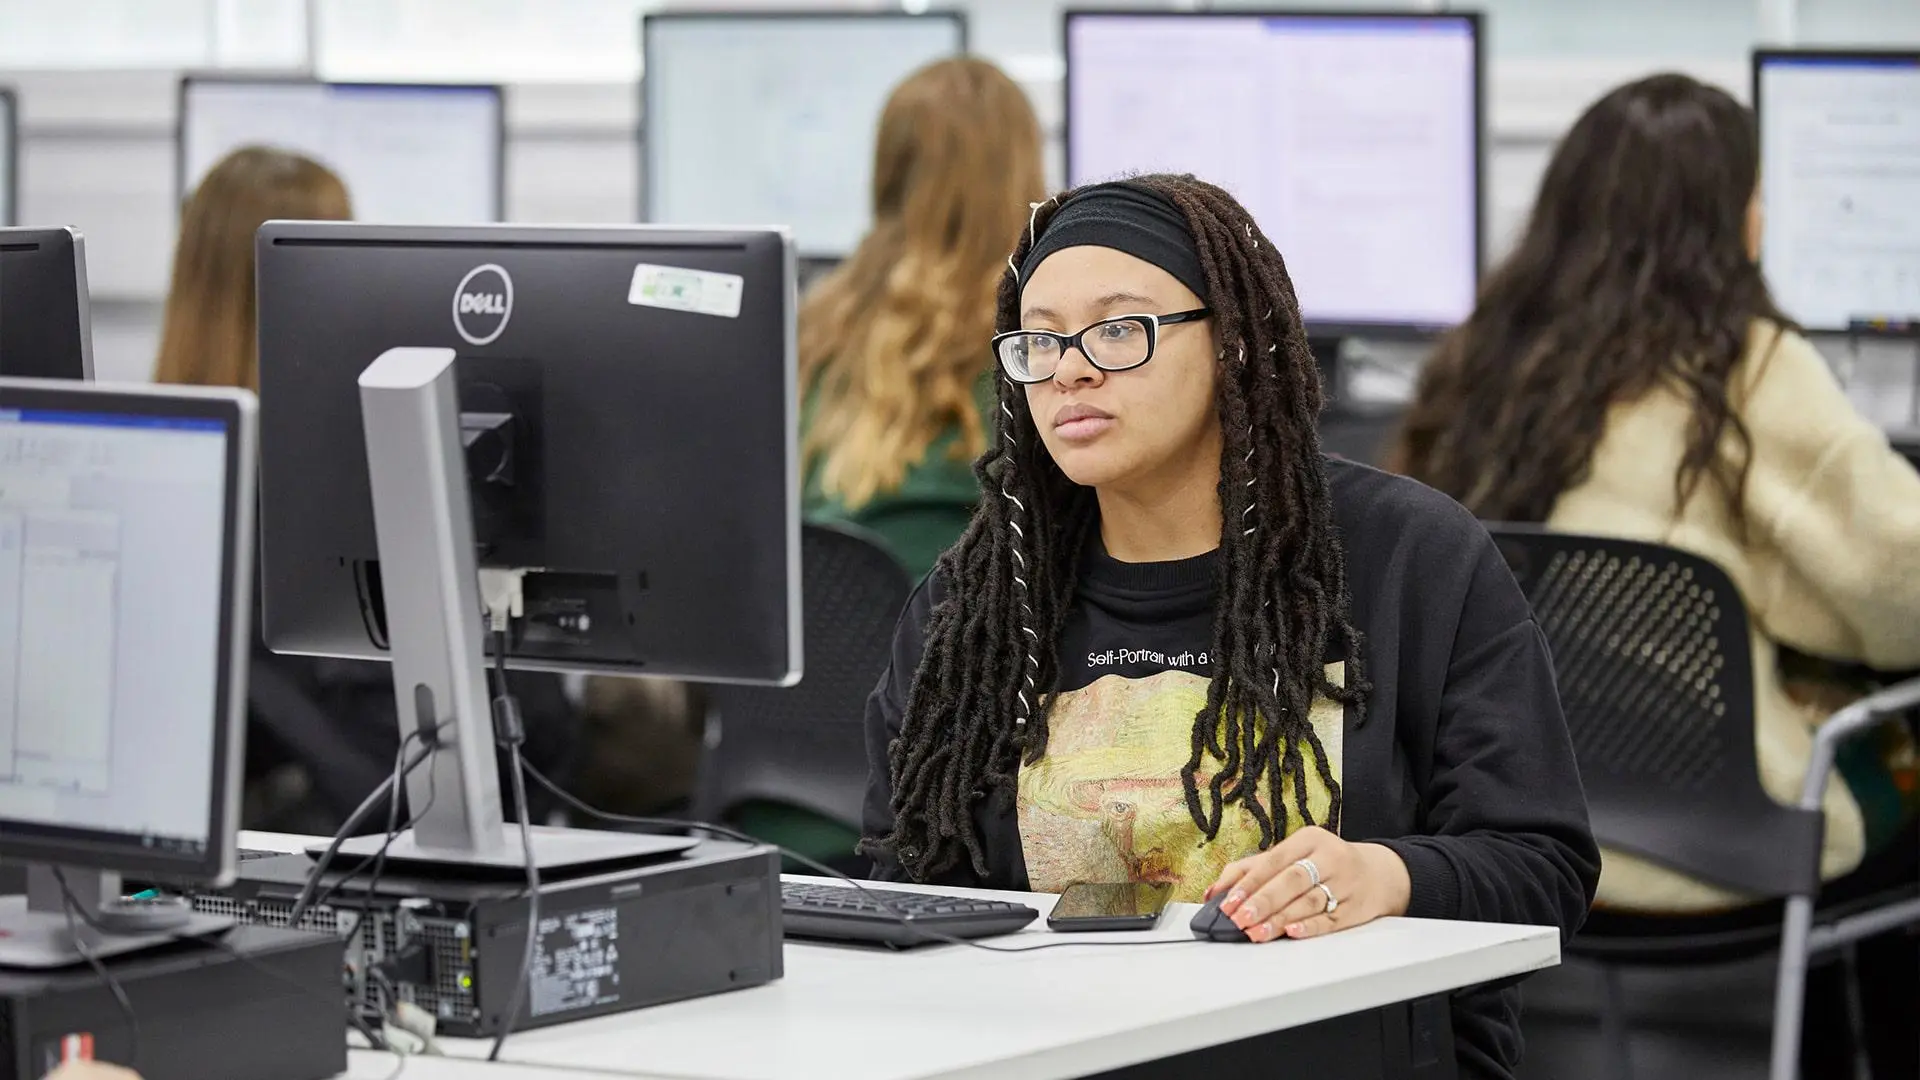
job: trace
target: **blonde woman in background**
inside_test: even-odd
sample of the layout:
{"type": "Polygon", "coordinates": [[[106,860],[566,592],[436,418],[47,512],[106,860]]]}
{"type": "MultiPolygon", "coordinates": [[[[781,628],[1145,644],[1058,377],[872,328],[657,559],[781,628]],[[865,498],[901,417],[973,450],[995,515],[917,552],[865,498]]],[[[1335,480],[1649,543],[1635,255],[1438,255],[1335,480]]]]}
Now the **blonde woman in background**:
{"type": "MultiPolygon", "coordinates": [[[[804,512],[809,521],[855,525],[875,535],[917,580],[965,529],[980,495],[970,464],[985,448],[993,362],[986,344],[993,331],[996,292],[1013,241],[1045,189],[1039,124],[1023,91],[997,67],[976,58],[937,61],[910,76],[893,91],[880,117],[873,164],[871,229],[854,252],[810,291],[799,312],[804,512]]],[[[691,794],[704,707],[695,687],[656,680],[594,679],[588,684],[588,743],[594,750],[582,755],[582,794],[604,806],[638,812],[669,807],[691,794]]],[[[752,803],[732,811],[734,824],[763,838],[853,870],[857,827],[779,804],[752,803]]]]}
{"type": "Polygon", "coordinates": [[[811,521],[854,524],[877,534],[917,580],[965,528],[980,494],[970,463],[986,448],[985,404],[991,400],[992,357],[982,344],[992,335],[996,292],[1008,252],[1033,203],[1045,196],[1039,124],[1023,91],[995,66],[976,58],[937,61],[911,76],[894,91],[881,116],[873,170],[873,227],[852,256],[808,295],[799,315],[799,363],[804,393],[802,448],[805,471],[805,513],[811,521]]]}
{"type": "MultiPolygon", "coordinates": [[[[352,215],[348,191],[338,176],[318,162],[295,153],[258,146],[235,150],[207,172],[183,209],[155,379],[160,382],[260,389],[255,281],[255,233],[267,220],[346,220],[352,215]]],[[[284,657],[269,653],[256,635],[249,667],[249,710],[244,827],[328,835],[391,770],[398,739],[390,669],[386,664],[284,657]]],[[[528,754],[542,770],[566,766],[577,726],[558,677],[515,672],[510,678],[529,719],[528,754]]]]}
{"type": "MultiPolygon", "coordinates": [[[[154,379],[163,383],[259,389],[254,235],[263,222],[275,219],[344,220],[352,216],[349,195],[340,178],[318,162],[294,153],[252,145],[232,152],[207,172],[183,208],[154,379]]],[[[314,662],[272,655],[255,636],[251,652],[244,826],[326,832],[325,824],[351,810],[350,792],[379,779],[376,753],[367,753],[368,776],[353,770],[311,770],[302,766],[319,754],[319,747],[299,746],[303,729],[323,728],[319,721],[303,725],[291,714],[310,709],[306,717],[325,716],[316,703],[321,694],[314,662]]]]}
{"type": "Polygon", "coordinates": [[[323,165],[298,154],[261,147],[247,147],[232,152],[206,174],[184,208],[155,377],[158,382],[258,389],[254,260],[254,234],[267,219],[344,220],[351,218],[350,200],[343,182],[323,165]]]}

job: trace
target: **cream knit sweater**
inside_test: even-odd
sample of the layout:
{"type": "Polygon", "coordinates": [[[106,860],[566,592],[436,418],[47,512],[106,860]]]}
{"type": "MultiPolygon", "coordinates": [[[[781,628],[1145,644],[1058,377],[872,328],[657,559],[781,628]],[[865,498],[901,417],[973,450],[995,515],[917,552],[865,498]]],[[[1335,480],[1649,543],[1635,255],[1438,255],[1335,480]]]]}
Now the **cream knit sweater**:
{"type": "MultiPolygon", "coordinates": [[[[1747,603],[1753,626],[1757,754],[1763,787],[1779,802],[1794,802],[1811,753],[1811,732],[1825,717],[1787,697],[1777,671],[1777,645],[1890,670],[1920,667],[1920,473],[1890,448],[1884,433],[1853,410],[1823,359],[1805,338],[1760,322],[1749,336],[1748,352],[1732,378],[1732,399],[1751,436],[1752,457],[1744,496],[1748,533],[1743,544],[1719,488],[1704,478],[1684,507],[1676,507],[1673,481],[1688,435],[1689,407],[1681,392],[1667,387],[1613,407],[1586,481],[1562,494],[1548,523],[1554,529],[1662,542],[1706,557],[1727,570],[1747,603]]],[[[1742,903],[1744,898],[1628,855],[1608,850],[1597,902],[1618,909],[1680,913],[1722,909],[1742,903]]],[[[1836,777],[1827,794],[1823,877],[1831,879],[1856,867],[1863,856],[1863,820],[1853,797],[1836,777]]]]}

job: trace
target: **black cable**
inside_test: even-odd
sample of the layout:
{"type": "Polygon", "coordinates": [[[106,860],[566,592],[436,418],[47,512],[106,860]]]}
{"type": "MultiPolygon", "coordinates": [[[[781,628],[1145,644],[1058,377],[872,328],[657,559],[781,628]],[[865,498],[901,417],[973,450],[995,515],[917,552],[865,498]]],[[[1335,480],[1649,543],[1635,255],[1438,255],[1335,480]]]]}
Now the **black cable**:
{"type": "Polygon", "coordinates": [[[301,919],[311,907],[320,882],[343,844],[374,810],[383,796],[398,789],[397,780],[402,781],[434,752],[437,747],[437,738],[430,745],[423,745],[419,752],[409,760],[397,775],[387,777],[354,811],[334,835],[329,845],[310,872],[289,914],[288,926],[298,929],[301,919]]]}
{"type": "MultiPolygon", "coordinates": [[[[421,728],[417,727],[408,733],[395,757],[393,789],[389,799],[389,810],[386,835],[374,857],[373,869],[361,907],[363,918],[370,912],[379,880],[382,874],[388,851],[400,832],[400,808],[402,800],[401,777],[406,746],[414,739],[421,736],[421,728]]],[[[427,759],[431,763],[432,755],[431,750],[427,759]]],[[[431,779],[432,769],[429,763],[429,775],[431,779]]],[[[335,881],[334,888],[338,887],[341,882],[335,881]]]]}
{"type": "MultiPolygon", "coordinates": [[[[851,886],[908,930],[930,941],[963,946],[996,953],[1014,953],[1073,947],[1134,947],[1196,944],[1199,940],[1109,941],[1056,941],[1017,947],[995,946],[946,934],[915,923],[907,914],[870,890],[861,882],[842,872],[802,854],[777,845],[764,845],[773,847],[782,855],[820,874],[834,878],[851,886]]],[[[733,829],[708,823],[666,818],[623,815],[597,809],[561,788],[532,765],[522,766],[530,776],[562,802],[577,811],[606,822],[653,829],[698,830],[741,843],[761,845],[765,842],[733,829]]]]}
{"type": "MultiPolygon", "coordinates": [[[[339,888],[379,861],[384,861],[385,853],[399,831],[399,812],[401,801],[401,781],[408,748],[420,734],[417,728],[405,737],[397,748],[388,789],[389,793],[386,838],[374,854],[366,857],[338,878],[315,898],[310,906],[314,908],[324,907],[339,888]]],[[[371,885],[362,907],[363,918],[371,902],[371,885]]]]}
{"type": "Polygon", "coordinates": [[[398,988],[392,979],[381,968],[379,964],[370,964],[367,969],[369,977],[378,983],[381,990],[391,1004],[397,1005],[399,1001],[398,988]]]}
{"type": "MultiPolygon", "coordinates": [[[[363,915],[370,910],[382,876],[389,849],[399,836],[414,829],[423,818],[432,810],[437,798],[437,777],[432,770],[432,755],[428,760],[429,795],[423,806],[409,814],[408,820],[397,830],[391,829],[376,854],[372,873],[369,880],[362,906],[363,915]]],[[[335,888],[341,883],[335,882],[335,888]]]]}
{"type": "Polygon", "coordinates": [[[518,810],[518,820],[525,855],[528,892],[527,935],[519,973],[501,1027],[488,1056],[488,1061],[496,1061],[516,1021],[518,1012],[527,998],[528,986],[539,943],[540,899],[540,882],[538,866],[534,853],[523,771],[525,766],[518,743],[510,743],[509,750],[512,766],[511,778],[518,810]]]}
{"type": "Polygon", "coordinates": [[[140,1026],[130,999],[119,981],[94,953],[81,936],[75,913],[91,928],[100,930],[99,925],[74,896],[61,867],[55,866],[50,869],[62,893],[66,923],[76,951],[106,985],[128,1024],[131,1044],[131,1068],[140,1073],[142,1063],[140,1026]]]}
{"type": "Polygon", "coordinates": [[[505,629],[494,629],[494,672],[497,684],[494,706],[496,737],[506,745],[510,756],[510,774],[525,862],[528,902],[527,930],[520,971],[498,1033],[488,1056],[488,1061],[497,1061],[505,1042],[511,1033],[519,1012],[528,995],[528,985],[539,944],[540,898],[540,876],[532,839],[530,814],[524,777],[528,767],[520,751],[525,732],[507,680],[506,659],[509,638],[505,629]]]}
{"type": "MultiPolygon", "coordinates": [[[[429,744],[430,750],[426,763],[429,770],[429,796],[424,805],[410,813],[407,821],[401,824],[396,821],[401,789],[396,785],[394,798],[390,803],[388,829],[381,845],[373,854],[365,857],[331,883],[311,904],[312,908],[324,907],[341,888],[371,867],[372,874],[364,890],[360,908],[363,919],[371,909],[389,849],[401,834],[414,828],[432,808],[437,798],[437,776],[432,770],[433,752],[439,748],[436,736],[429,744]]],[[[399,753],[404,754],[406,745],[422,734],[416,729],[401,746],[399,753]]],[[[401,768],[397,754],[396,769],[401,768]]]]}

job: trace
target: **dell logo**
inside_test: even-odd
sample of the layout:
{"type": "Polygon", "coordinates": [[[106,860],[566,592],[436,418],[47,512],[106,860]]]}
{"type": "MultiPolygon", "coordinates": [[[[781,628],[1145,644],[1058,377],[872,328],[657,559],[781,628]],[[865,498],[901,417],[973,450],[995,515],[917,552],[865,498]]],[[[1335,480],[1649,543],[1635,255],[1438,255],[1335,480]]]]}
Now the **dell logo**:
{"type": "Polygon", "coordinates": [[[511,316],[513,304],[513,283],[505,269],[495,264],[483,264],[468,272],[456,288],[452,311],[455,329],[463,339],[474,346],[484,346],[497,339],[504,331],[511,316]]]}

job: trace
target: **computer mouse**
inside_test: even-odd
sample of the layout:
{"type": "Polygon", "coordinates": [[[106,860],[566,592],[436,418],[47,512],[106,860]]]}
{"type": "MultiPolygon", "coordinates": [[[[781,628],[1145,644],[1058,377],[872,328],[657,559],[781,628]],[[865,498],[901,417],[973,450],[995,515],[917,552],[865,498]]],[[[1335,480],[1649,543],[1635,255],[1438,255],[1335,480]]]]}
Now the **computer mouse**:
{"type": "Polygon", "coordinates": [[[1196,938],[1208,941],[1230,943],[1247,943],[1251,941],[1246,932],[1233,923],[1231,919],[1219,910],[1226,894],[1223,893],[1205,902],[1190,922],[1190,927],[1196,938]]]}

